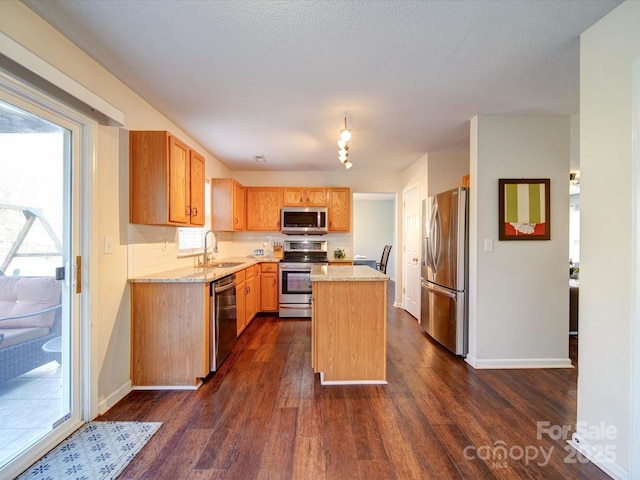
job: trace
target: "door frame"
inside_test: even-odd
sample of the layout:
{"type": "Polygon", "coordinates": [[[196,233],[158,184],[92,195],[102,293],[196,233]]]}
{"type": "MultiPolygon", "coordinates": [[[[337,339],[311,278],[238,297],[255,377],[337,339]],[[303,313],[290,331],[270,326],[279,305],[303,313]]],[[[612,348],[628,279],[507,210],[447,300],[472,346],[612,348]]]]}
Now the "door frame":
{"type": "MultiPolygon", "coordinates": [[[[403,280],[401,298],[402,308],[408,312],[406,300],[406,288],[408,284],[407,277],[407,270],[405,267],[407,259],[406,242],[408,236],[405,227],[406,223],[405,221],[407,208],[406,205],[406,198],[407,192],[415,189],[417,198],[417,207],[418,215],[420,222],[421,208],[420,187],[419,183],[415,183],[403,189],[402,194],[402,256],[401,254],[402,262],[402,278],[403,280]]],[[[421,299],[419,294],[417,300],[417,308],[418,316],[416,317],[419,323],[420,319],[421,299]]],[[[421,261],[420,242],[420,238],[418,238],[418,265],[421,261]]],[[[418,275],[418,284],[420,278],[418,275]]]]}
{"type": "Polygon", "coordinates": [[[630,453],[629,478],[638,478],[640,474],[640,436],[640,156],[640,61],[635,61],[632,65],[632,199],[632,238],[631,279],[633,295],[631,309],[631,382],[630,405],[630,453]]]}
{"type": "MultiPolygon", "coordinates": [[[[97,287],[97,271],[92,265],[92,259],[97,259],[98,250],[94,240],[97,232],[97,193],[94,187],[96,183],[97,141],[97,121],[66,105],[4,72],[0,71],[0,88],[18,99],[21,103],[30,104],[76,126],[77,139],[73,139],[73,143],[78,145],[79,158],[73,168],[71,196],[77,198],[71,204],[74,226],[72,232],[75,241],[78,235],[77,252],[82,258],[81,281],[82,290],[78,297],[77,320],[75,325],[79,333],[72,339],[77,343],[73,347],[79,356],[78,361],[72,364],[72,380],[80,385],[77,391],[72,391],[74,401],[78,402],[80,418],[70,422],[69,427],[52,433],[25,452],[20,455],[2,471],[3,475],[17,475],[63,440],[76,428],[96,417],[98,413],[98,372],[97,351],[98,347],[97,330],[91,326],[91,318],[97,318],[97,287]]],[[[71,285],[76,280],[75,271],[70,264],[68,271],[71,285]]]]}

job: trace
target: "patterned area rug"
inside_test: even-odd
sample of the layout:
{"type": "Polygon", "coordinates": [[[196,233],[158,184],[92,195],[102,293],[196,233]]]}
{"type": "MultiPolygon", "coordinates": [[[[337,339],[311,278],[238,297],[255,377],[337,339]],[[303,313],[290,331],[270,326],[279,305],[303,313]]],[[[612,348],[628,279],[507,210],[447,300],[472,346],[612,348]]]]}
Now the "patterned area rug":
{"type": "Polygon", "coordinates": [[[118,476],[161,426],[161,422],[98,422],[89,422],[64,441],[21,475],[17,480],[56,480],[60,479],[89,480],[101,480],[114,479],[118,476]]]}

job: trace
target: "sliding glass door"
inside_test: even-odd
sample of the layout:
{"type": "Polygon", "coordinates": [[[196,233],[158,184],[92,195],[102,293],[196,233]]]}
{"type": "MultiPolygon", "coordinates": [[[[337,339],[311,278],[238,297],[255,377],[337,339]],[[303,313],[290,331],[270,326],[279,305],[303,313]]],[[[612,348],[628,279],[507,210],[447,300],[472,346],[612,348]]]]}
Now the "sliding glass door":
{"type": "Polygon", "coordinates": [[[76,266],[80,261],[79,254],[78,173],[82,127],[43,105],[0,87],[0,468],[6,472],[17,463],[27,466],[33,461],[28,454],[45,450],[43,446],[72,431],[81,421],[81,379],[79,364],[79,297],[76,282],[76,266]]]}

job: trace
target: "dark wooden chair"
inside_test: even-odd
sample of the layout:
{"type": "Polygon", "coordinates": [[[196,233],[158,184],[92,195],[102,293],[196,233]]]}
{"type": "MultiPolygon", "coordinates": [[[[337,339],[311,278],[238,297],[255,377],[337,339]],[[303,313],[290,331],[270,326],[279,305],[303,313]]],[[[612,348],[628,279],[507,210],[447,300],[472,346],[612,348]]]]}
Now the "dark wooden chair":
{"type": "Polygon", "coordinates": [[[385,245],[381,258],[380,262],[378,263],[377,264],[378,270],[386,274],[388,258],[392,247],[391,245],[385,245]]]}

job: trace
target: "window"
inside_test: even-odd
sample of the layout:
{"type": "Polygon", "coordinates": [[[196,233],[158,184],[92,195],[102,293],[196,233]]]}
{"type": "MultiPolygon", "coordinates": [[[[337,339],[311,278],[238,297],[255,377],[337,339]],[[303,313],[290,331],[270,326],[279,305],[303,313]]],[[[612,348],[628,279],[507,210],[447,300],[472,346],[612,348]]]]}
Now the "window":
{"type": "Polygon", "coordinates": [[[205,181],[205,225],[201,228],[179,228],[178,233],[179,253],[182,255],[190,255],[196,253],[201,253],[204,246],[203,238],[205,233],[210,229],[211,223],[211,195],[210,182],[207,178],[205,181]]]}

